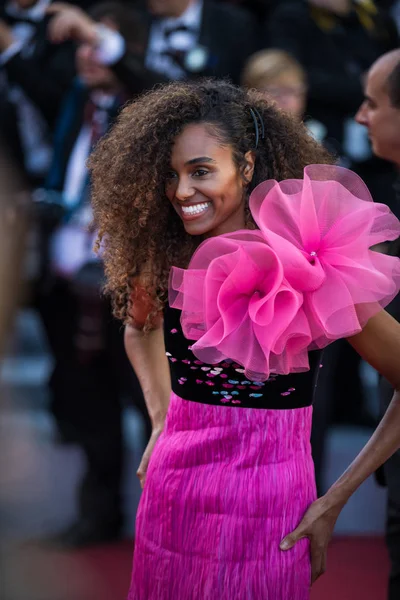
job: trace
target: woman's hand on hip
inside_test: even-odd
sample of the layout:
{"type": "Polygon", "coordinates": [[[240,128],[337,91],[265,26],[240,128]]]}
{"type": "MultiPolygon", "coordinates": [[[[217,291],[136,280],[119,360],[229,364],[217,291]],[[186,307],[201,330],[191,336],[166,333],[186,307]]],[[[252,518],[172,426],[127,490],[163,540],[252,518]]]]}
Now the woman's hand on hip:
{"type": "Polygon", "coordinates": [[[163,426],[158,426],[153,428],[149,441],[144,452],[139,466],[137,471],[137,475],[139,479],[142,489],[144,488],[149,462],[155,446],[163,430],[163,426]]]}
{"type": "Polygon", "coordinates": [[[326,571],[327,550],[329,542],[332,536],[335,524],[340,512],[341,507],[328,505],[325,498],[322,497],[317,500],[309,507],[297,528],[283,539],[280,545],[281,550],[288,551],[301,539],[306,538],[310,539],[311,567],[311,585],[326,571]]]}

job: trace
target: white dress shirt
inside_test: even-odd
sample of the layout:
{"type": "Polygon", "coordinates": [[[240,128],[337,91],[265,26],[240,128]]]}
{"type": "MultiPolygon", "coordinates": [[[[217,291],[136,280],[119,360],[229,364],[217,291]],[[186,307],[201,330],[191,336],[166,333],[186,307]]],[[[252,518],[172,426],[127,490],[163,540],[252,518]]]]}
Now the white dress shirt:
{"type": "Polygon", "coordinates": [[[151,27],[145,64],[148,68],[165,75],[171,79],[183,79],[186,75],[185,71],[169,56],[164,52],[173,51],[181,51],[186,53],[194,48],[198,43],[202,20],[203,0],[196,0],[191,3],[183,14],[175,18],[167,18],[154,21],[151,27]],[[166,33],[182,26],[188,29],[185,31],[177,31],[166,36],[166,33]]]}

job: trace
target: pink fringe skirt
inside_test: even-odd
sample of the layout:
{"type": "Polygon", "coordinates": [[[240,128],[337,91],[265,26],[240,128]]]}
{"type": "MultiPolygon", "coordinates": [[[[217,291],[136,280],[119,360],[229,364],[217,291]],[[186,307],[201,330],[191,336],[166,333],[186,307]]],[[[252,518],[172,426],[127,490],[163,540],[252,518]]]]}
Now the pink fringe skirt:
{"type": "Polygon", "coordinates": [[[283,552],[278,548],[282,538],[297,526],[307,508],[316,496],[310,445],[312,407],[289,410],[271,410],[215,406],[186,401],[172,394],[165,430],[157,443],[151,459],[137,517],[135,552],[132,579],[128,600],[305,600],[309,598],[310,576],[309,541],[301,539],[291,551],[283,552]]]}

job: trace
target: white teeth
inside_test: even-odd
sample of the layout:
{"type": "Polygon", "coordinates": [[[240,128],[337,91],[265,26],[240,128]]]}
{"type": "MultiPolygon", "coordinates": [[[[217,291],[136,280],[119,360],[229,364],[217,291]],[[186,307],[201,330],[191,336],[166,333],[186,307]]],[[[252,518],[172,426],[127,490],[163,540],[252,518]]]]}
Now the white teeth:
{"type": "Polygon", "coordinates": [[[203,203],[190,206],[182,206],[182,211],[184,215],[192,215],[199,214],[207,210],[210,205],[210,202],[206,202],[208,203],[203,203]]]}

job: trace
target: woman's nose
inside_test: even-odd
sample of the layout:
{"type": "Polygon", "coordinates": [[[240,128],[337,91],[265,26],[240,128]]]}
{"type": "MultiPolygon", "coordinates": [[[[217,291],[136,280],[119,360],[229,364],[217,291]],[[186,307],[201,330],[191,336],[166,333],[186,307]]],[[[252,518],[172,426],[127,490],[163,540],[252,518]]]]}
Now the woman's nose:
{"type": "Polygon", "coordinates": [[[183,177],[178,180],[177,188],[176,186],[175,196],[178,200],[183,202],[190,199],[194,195],[195,191],[191,182],[187,177],[183,177]]]}

